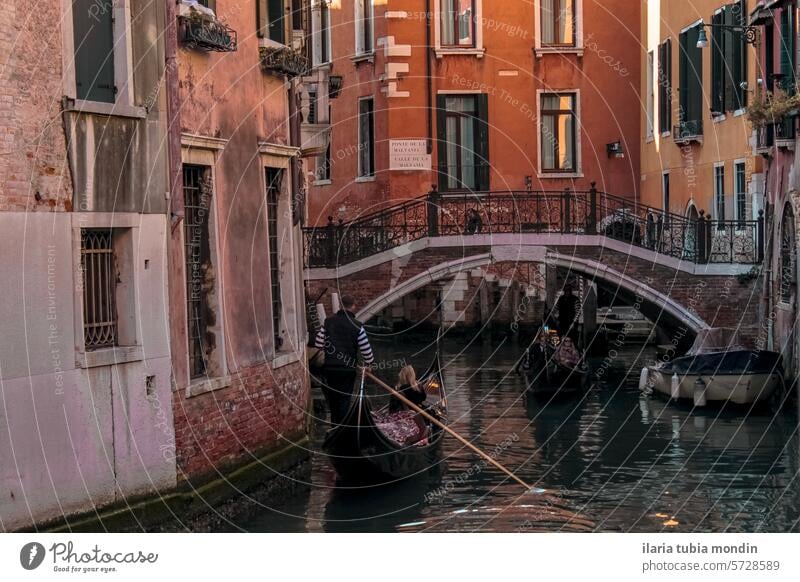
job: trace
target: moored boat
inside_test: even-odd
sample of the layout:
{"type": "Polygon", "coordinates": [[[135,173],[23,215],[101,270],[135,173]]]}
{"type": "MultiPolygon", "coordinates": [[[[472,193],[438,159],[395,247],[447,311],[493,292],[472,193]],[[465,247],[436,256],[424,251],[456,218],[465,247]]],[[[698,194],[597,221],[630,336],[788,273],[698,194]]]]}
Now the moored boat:
{"type": "MultiPolygon", "coordinates": [[[[420,442],[403,445],[391,438],[388,433],[380,428],[379,422],[383,420],[381,411],[373,411],[370,397],[365,393],[363,375],[361,385],[343,422],[328,432],[323,447],[340,478],[347,481],[370,482],[384,482],[403,479],[424,473],[436,463],[440,452],[440,445],[445,431],[431,423],[426,423],[429,435],[420,442]]],[[[446,395],[438,352],[433,363],[417,382],[429,393],[436,391],[440,396],[439,402],[426,408],[429,413],[446,424],[446,395]]]]}
{"type": "Polygon", "coordinates": [[[710,402],[728,402],[744,405],[767,401],[782,384],[784,375],[781,355],[775,352],[744,348],[735,329],[713,328],[699,333],[692,347],[686,355],[658,365],[645,367],[640,378],[640,390],[650,389],[676,400],[689,399],[699,406],[710,402]]]}

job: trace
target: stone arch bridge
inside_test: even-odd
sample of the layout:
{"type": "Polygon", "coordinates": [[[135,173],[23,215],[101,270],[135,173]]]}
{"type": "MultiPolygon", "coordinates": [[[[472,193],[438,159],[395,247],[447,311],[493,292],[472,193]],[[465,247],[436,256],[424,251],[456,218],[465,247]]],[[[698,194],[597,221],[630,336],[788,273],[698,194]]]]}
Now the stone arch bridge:
{"type": "Polygon", "coordinates": [[[515,192],[445,195],[434,192],[425,197],[398,204],[351,222],[305,229],[307,297],[315,298],[326,289],[354,296],[358,302],[360,319],[368,320],[407,295],[425,287],[495,263],[543,263],[563,274],[577,275],[637,306],[645,316],[667,329],[685,329],[692,335],[704,327],[739,327],[744,335],[752,340],[760,333],[758,318],[760,290],[759,266],[763,259],[763,217],[753,221],[715,221],[702,215],[696,221],[593,190],[586,192],[515,192]]]}

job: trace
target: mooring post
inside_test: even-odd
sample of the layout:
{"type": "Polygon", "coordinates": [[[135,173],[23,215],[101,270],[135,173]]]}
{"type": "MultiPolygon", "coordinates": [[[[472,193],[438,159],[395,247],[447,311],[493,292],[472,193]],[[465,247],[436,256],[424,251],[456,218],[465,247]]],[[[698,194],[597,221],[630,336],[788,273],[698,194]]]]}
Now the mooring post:
{"type": "Polygon", "coordinates": [[[570,192],[569,188],[565,188],[563,199],[563,213],[562,232],[565,234],[571,232],[571,211],[570,192]]]}
{"type": "Polygon", "coordinates": [[[587,218],[587,234],[593,235],[596,234],[596,227],[598,222],[597,205],[597,196],[598,192],[596,186],[596,182],[592,181],[591,184],[589,206],[590,204],[589,214],[587,218]]]}
{"type": "Polygon", "coordinates": [[[756,227],[757,229],[757,262],[762,263],[764,259],[765,226],[764,211],[763,209],[760,209],[756,227]]]}

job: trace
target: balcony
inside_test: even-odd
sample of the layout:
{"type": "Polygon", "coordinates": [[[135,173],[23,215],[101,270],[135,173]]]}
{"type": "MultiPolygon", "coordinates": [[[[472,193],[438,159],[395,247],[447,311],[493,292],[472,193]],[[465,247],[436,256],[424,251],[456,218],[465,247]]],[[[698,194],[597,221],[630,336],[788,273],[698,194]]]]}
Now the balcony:
{"type": "Polygon", "coordinates": [[[328,147],[330,137],[331,125],[324,123],[303,123],[301,126],[301,155],[304,157],[310,157],[324,154],[328,147]]]}
{"type": "Polygon", "coordinates": [[[308,63],[305,56],[289,47],[280,46],[282,47],[263,46],[259,48],[261,67],[265,73],[283,76],[290,78],[306,75],[308,71],[308,63]]]}
{"type": "Polygon", "coordinates": [[[703,143],[703,127],[702,120],[694,120],[690,121],[682,121],[673,128],[673,140],[678,144],[703,143]]]}
{"type": "Polygon", "coordinates": [[[183,43],[187,48],[204,51],[227,52],[235,52],[237,48],[237,33],[232,29],[217,19],[193,14],[188,16],[179,16],[179,23],[182,31],[181,38],[183,43]]]}

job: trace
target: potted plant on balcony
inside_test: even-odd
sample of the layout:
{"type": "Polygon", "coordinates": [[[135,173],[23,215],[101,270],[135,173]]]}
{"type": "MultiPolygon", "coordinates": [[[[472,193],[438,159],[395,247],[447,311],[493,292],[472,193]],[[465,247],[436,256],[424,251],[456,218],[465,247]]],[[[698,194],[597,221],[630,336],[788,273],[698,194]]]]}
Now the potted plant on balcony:
{"type": "Polygon", "coordinates": [[[754,128],[758,129],[770,124],[778,123],[790,116],[796,116],[800,107],[800,93],[795,92],[790,94],[781,88],[777,88],[771,92],[764,92],[757,95],[754,100],[747,108],[747,116],[754,128]]]}

